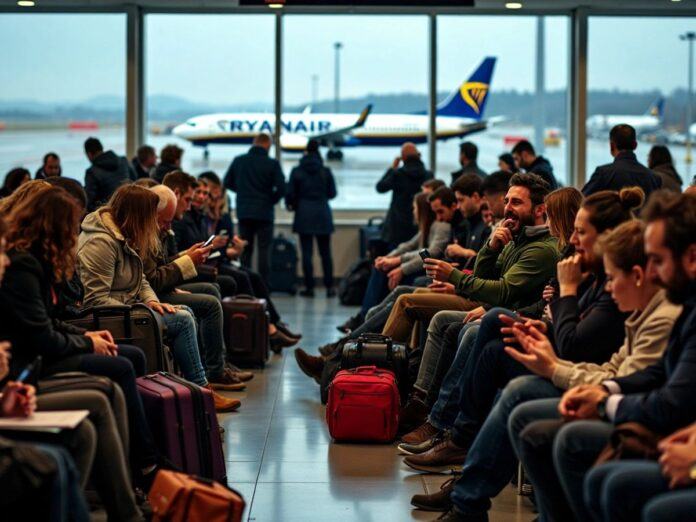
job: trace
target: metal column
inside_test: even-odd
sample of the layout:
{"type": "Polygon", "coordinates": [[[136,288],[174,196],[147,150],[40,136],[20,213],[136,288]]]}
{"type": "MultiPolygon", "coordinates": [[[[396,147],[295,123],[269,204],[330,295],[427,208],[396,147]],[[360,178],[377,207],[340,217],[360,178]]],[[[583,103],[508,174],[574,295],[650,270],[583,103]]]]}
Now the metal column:
{"type": "Polygon", "coordinates": [[[282,128],[281,122],[282,110],[282,69],[283,65],[282,56],[282,35],[283,21],[281,12],[277,12],[275,16],[275,88],[274,92],[275,104],[275,119],[274,132],[275,154],[277,160],[281,162],[281,150],[280,139],[282,128]]]}
{"type": "Polygon", "coordinates": [[[534,146],[538,154],[543,154],[545,147],[544,141],[545,135],[545,53],[545,20],[543,16],[536,16],[536,61],[534,125],[534,146]]]}
{"type": "Polygon", "coordinates": [[[137,148],[143,144],[146,135],[145,130],[144,60],[144,18],[141,7],[130,5],[125,8],[127,17],[126,44],[126,55],[127,59],[126,70],[126,154],[129,159],[136,154],[137,148]]]}
{"type": "Polygon", "coordinates": [[[436,156],[437,146],[437,133],[436,122],[437,100],[437,17],[433,12],[429,16],[429,108],[428,112],[429,116],[428,136],[429,158],[429,163],[430,169],[436,176],[437,160],[436,156]]]}
{"type": "Polygon", "coordinates": [[[569,92],[568,99],[569,106],[568,111],[569,116],[568,129],[567,148],[570,184],[580,188],[586,183],[586,137],[587,101],[587,57],[588,35],[588,18],[586,10],[581,8],[574,10],[571,18],[570,57],[570,71],[568,88],[569,92]]]}

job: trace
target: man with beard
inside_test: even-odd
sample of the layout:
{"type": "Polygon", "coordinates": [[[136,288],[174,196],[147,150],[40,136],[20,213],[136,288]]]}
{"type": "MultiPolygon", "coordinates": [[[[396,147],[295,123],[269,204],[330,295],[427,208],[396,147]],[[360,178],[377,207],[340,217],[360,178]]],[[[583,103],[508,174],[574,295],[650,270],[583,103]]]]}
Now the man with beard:
{"type": "MultiPolygon", "coordinates": [[[[565,420],[536,420],[531,414],[525,426],[519,426],[511,436],[518,437],[525,450],[525,461],[533,461],[537,469],[547,468],[546,477],[557,476],[556,484],[560,483],[577,520],[594,520],[587,509],[600,509],[612,520],[638,520],[643,508],[652,496],[668,492],[672,486],[689,484],[688,474],[680,464],[677,445],[687,443],[686,430],[662,441],[658,448],[662,455],[660,463],[628,461],[610,463],[587,473],[609,441],[615,425],[631,422],[640,424],[657,435],[666,435],[695,422],[696,370],[696,242],[693,232],[696,228],[696,196],[687,194],[663,193],[654,194],[644,212],[647,223],[645,234],[645,249],[649,259],[649,272],[655,281],[666,288],[668,299],[684,307],[674,327],[668,346],[659,362],[625,377],[609,380],[599,385],[581,385],[568,390],[558,404],[558,412],[565,420]]],[[[534,401],[524,405],[529,407],[548,408],[546,401],[534,401]]],[[[547,480],[538,487],[554,486],[547,480]]]]}

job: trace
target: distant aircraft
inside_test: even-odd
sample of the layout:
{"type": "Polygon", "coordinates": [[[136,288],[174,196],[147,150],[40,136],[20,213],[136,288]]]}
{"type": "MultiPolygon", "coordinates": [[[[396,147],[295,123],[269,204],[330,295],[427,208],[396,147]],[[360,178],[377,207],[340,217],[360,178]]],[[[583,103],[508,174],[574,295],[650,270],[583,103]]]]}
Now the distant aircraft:
{"type": "Polygon", "coordinates": [[[646,112],[642,115],[594,115],[589,117],[586,122],[587,133],[594,137],[602,138],[606,138],[612,127],[620,123],[631,125],[635,129],[638,136],[657,132],[661,130],[663,121],[664,97],[659,97],[656,101],[652,103],[646,112]]]}
{"type": "MultiPolygon", "coordinates": [[[[415,114],[370,114],[372,106],[368,105],[360,114],[312,113],[309,107],[303,113],[285,113],[281,115],[282,132],[280,138],[280,146],[287,151],[303,151],[310,139],[318,140],[322,146],[329,147],[328,159],[342,159],[342,153],[339,149],[343,147],[370,146],[399,146],[405,142],[425,143],[428,136],[429,117],[426,112],[415,114]]],[[[491,84],[496,58],[486,57],[469,79],[437,106],[436,126],[438,140],[457,138],[485,130],[488,124],[497,122],[503,118],[484,120],[483,115],[491,84]]],[[[194,117],[174,128],[172,134],[189,141],[195,146],[206,147],[212,144],[240,144],[249,143],[261,132],[274,133],[275,117],[268,113],[220,113],[194,117]]]]}

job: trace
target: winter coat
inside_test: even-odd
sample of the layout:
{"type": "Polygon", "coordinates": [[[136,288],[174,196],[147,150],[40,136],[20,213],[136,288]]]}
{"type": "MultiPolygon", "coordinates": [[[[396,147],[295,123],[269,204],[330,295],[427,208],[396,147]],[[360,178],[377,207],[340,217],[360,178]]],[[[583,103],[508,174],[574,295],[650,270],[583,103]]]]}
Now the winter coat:
{"type": "Polygon", "coordinates": [[[653,167],[652,171],[662,179],[662,188],[676,192],[681,192],[683,182],[672,164],[664,164],[653,167]]]}
{"type": "Polygon", "coordinates": [[[482,169],[478,165],[476,161],[472,161],[466,166],[458,170],[451,173],[452,184],[460,177],[465,174],[474,174],[478,175],[482,179],[486,178],[488,174],[482,169]]]}
{"type": "Polygon", "coordinates": [[[585,185],[581,191],[585,197],[602,190],[611,190],[618,191],[625,187],[639,186],[645,194],[646,200],[652,191],[662,187],[662,179],[638,161],[635,154],[629,151],[622,151],[616,155],[612,163],[597,167],[591,178],[585,185]]]}
{"type": "Polygon", "coordinates": [[[549,185],[550,192],[558,188],[558,183],[554,175],[553,168],[549,161],[542,156],[537,156],[534,161],[529,167],[525,169],[527,173],[533,173],[543,178],[549,185]]]}
{"type": "Polygon", "coordinates": [[[145,277],[141,258],[128,244],[109,212],[105,209],[100,209],[86,216],[82,224],[82,231],[78,240],[78,269],[85,291],[84,306],[104,305],[118,305],[159,301],[145,277]]]}
{"type": "Polygon", "coordinates": [[[99,154],[92,162],[92,166],[86,170],[85,181],[85,190],[87,198],[87,210],[91,212],[107,202],[111,196],[121,185],[129,183],[136,180],[135,174],[126,158],[118,156],[110,150],[99,154]]]}
{"type": "Polygon", "coordinates": [[[414,196],[420,192],[422,183],[433,178],[432,172],[428,171],[420,159],[416,158],[410,158],[405,160],[403,165],[396,169],[390,168],[376,185],[377,192],[382,193],[392,191],[392,196],[390,204],[382,230],[382,238],[387,244],[394,245],[407,241],[417,232],[412,209],[414,196]]]}
{"type": "Polygon", "coordinates": [[[150,171],[149,176],[158,183],[162,183],[165,176],[169,173],[179,169],[181,167],[171,164],[162,162],[158,164],[150,171]]]}
{"type": "Polygon", "coordinates": [[[295,212],[293,224],[293,232],[300,234],[319,235],[327,235],[333,233],[334,229],[332,214],[328,201],[337,195],[334,177],[330,169],[324,166],[321,156],[317,154],[307,154],[300,161],[299,165],[292,170],[288,184],[288,191],[285,198],[286,207],[290,210],[295,212]]]}

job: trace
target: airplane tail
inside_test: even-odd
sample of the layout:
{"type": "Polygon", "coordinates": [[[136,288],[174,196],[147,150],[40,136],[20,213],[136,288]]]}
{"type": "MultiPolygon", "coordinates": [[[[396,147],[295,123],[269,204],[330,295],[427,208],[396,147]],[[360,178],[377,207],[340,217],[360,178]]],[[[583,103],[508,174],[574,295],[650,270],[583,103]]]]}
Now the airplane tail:
{"type": "Polygon", "coordinates": [[[661,120],[663,117],[664,104],[665,100],[661,95],[651,105],[646,112],[645,115],[653,116],[657,117],[661,120]]]}
{"type": "Polygon", "coordinates": [[[467,118],[478,120],[482,118],[486,102],[488,97],[490,86],[496,61],[496,57],[487,57],[483,61],[472,75],[455,91],[448,96],[437,108],[437,116],[447,116],[467,118]]]}

